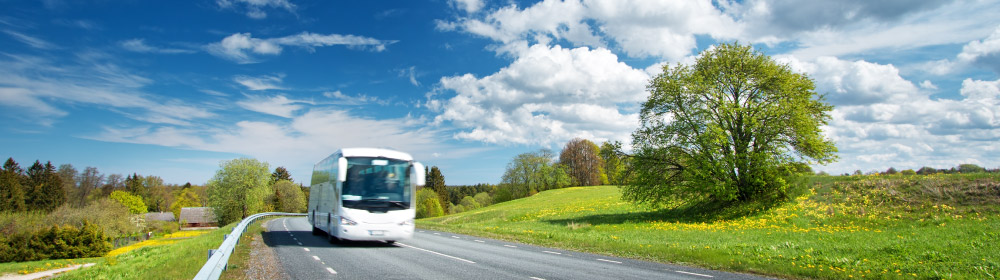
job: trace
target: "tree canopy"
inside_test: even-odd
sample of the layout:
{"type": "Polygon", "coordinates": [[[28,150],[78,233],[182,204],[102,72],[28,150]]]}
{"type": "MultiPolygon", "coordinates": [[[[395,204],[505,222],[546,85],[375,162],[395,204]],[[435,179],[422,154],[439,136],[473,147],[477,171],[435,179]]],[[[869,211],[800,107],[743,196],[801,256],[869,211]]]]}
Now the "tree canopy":
{"type": "Polygon", "coordinates": [[[506,170],[502,177],[500,185],[494,198],[495,202],[501,202],[526,197],[545,190],[566,187],[571,185],[572,181],[571,177],[566,173],[566,168],[553,162],[554,154],[549,149],[543,149],[530,153],[523,153],[516,156],[507,164],[506,170]]]}
{"type": "Polygon", "coordinates": [[[693,65],[664,66],[664,71],[649,82],[648,89],[651,94],[640,111],[640,126],[633,134],[634,166],[635,176],[623,190],[623,199],[639,202],[658,203],[677,198],[705,197],[722,201],[746,201],[765,195],[783,192],[787,186],[786,175],[791,173],[789,165],[794,162],[827,163],[836,159],[834,143],[822,135],[820,128],[828,122],[833,107],[825,103],[823,97],[815,93],[813,81],[804,74],[797,73],[751,47],[735,43],[721,45],[703,52],[693,65]]]}
{"type": "Polygon", "coordinates": [[[567,143],[560,154],[559,163],[567,166],[569,175],[573,178],[574,182],[577,186],[593,186],[600,185],[607,182],[607,177],[604,173],[604,164],[603,160],[599,155],[599,146],[588,140],[579,138],[575,138],[567,143]]]}
{"type": "Polygon", "coordinates": [[[209,206],[213,207],[217,218],[220,225],[228,224],[242,219],[253,214],[270,210],[267,199],[269,195],[273,194],[269,165],[265,162],[261,162],[255,159],[239,158],[222,163],[214,176],[208,183],[209,206]]]}

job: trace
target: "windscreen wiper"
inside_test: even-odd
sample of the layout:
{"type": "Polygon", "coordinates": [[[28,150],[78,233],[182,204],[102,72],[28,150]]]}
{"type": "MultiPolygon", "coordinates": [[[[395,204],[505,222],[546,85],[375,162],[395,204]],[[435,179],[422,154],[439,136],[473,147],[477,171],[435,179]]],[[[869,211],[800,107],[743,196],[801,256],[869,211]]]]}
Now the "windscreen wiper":
{"type": "Polygon", "coordinates": [[[385,201],[388,203],[392,206],[394,206],[399,207],[403,209],[407,209],[409,208],[409,204],[399,201],[385,201]]]}

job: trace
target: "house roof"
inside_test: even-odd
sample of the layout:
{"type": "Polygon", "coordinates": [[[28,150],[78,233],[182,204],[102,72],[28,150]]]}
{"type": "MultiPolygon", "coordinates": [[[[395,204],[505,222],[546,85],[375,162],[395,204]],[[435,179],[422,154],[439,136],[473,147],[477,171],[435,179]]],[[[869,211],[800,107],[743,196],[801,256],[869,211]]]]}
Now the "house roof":
{"type": "Polygon", "coordinates": [[[212,207],[185,207],[181,209],[181,210],[179,219],[186,223],[216,223],[217,221],[212,207]]]}
{"type": "Polygon", "coordinates": [[[147,221],[152,221],[154,220],[159,221],[165,221],[172,222],[177,221],[176,218],[172,212],[148,212],[150,213],[146,213],[145,217],[147,221]]]}

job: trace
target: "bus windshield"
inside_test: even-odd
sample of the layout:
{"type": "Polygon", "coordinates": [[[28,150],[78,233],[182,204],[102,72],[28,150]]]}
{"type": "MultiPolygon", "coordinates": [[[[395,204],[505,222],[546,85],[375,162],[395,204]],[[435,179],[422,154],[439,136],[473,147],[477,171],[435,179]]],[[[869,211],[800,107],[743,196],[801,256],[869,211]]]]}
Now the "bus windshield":
{"type": "Polygon", "coordinates": [[[411,164],[407,161],[385,158],[359,157],[347,158],[348,163],[346,180],[342,186],[342,205],[346,208],[362,209],[372,211],[385,211],[409,209],[411,200],[409,170],[411,164]]]}

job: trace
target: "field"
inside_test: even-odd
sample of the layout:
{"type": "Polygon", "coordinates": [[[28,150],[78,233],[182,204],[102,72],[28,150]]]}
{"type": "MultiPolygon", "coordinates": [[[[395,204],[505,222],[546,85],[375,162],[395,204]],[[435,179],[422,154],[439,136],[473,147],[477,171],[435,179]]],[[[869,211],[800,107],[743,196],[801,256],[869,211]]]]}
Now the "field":
{"type": "Polygon", "coordinates": [[[581,187],[546,191],[530,197],[457,214],[417,221],[418,227],[456,232],[553,247],[654,261],[687,264],[709,268],[791,278],[849,279],[995,279],[1000,274],[1000,192],[1000,174],[984,174],[809,177],[798,182],[791,198],[783,201],[726,207],[710,203],[681,203],[657,208],[634,205],[620,200],[619,188],[613,186],[581,187]]]}
{"type": "Polygon", "coordinates": [[[107,257],[90,259],[87,261],[79,260],[75,263],[96,262],[95,266],[89,268],[76,270],[60,274],[60,279],[191,279],[201,268],[207,259],[207,249],[216,249],[222,242],[223,236],[231,231],[235,224],[207,232],[193,232],[181,231],[160,239],[154,239],[133,245],[133,248],[111,251],[107,257]],[[149,246],[140,247],[144,243],[149,246]]]}

